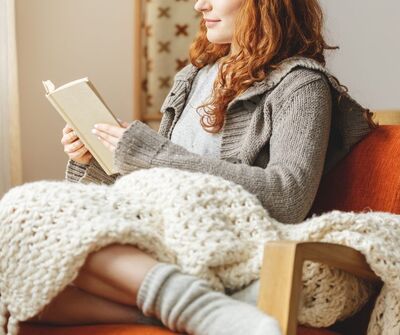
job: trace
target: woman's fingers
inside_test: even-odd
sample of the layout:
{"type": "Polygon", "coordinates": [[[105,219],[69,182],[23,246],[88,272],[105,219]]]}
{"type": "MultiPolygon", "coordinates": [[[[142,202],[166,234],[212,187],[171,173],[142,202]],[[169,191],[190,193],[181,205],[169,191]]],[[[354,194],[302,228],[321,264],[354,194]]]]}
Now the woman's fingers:
{"type": "Polygon", "coordinates": [[[88,152],[87,148],[84,146],[79,149],[72,152],[68,153],[68,156],[72,159],[80,158],[86,154],[86,152],[88,152]]]}
{"type": "Polygon", "coordinates": [[[95,132],[93,132],[97,135],[100,135],[103,139],[108,140],[112,137],[119,138],[121,134],[121,129],[125,130],[123,129],[125,128],[117,127],[112,125],[106,124],[96,124],[95,126],[94,124],[95,132]]]}
{"type": "Polygon", "coordinates": [[[71,153],[79,149],[84,145],[80,140],[77,140],[70,144],[66,144],[64,147],[64,151],[67,153],[71,153]]]}
{"type": "Polygon", "coordinates": [[[66,124],[62,131],[63,131],[63,134],[66,134],[74,130],[67,124],[66,124]]]}
{"type": "Polygon", "coordinates": [[[98,136],[97,138],[101,141],[106,148],[113,152],[114,150],[115,152],[116,144],[116,138],[110,136],[109,139],[110,140],[103,139],[102,137],[98,136]]]}
{"type": "Polygon", "coordinates": [[[115,146],[118,141],[119,138],[104,132],[98,130],[93,134],[97,135],[97,137],[101,142],[110,144],[111,145],[115,146]]]}
{"type": "Polygon", "coordinates": [[[74,131],[67,132],[69,133],[64,134],[61,140],[61,144],[66,145],[71,143],[78,139],[78,137],[74,131]]]}
{"type": "Polygon", "coordinates": [[[68,156],[68,157],[76,162],[83,164],[89,164],[93,156],[88,150],[83,143],[76,134],[74,130],[66,123],[62,131],[63,135],[61,141],[61,142],[64,147],[64,151],[68,156]]]}
{"type": "Polygon", "coordinates": [[[100,141],[111,151],[115,151],[117,145],[123,134],[126,130],[127,129],[123,127],[119,127],[107,124],[96,124],[92,130],[93,134],[95,134],[100,141]]]}
{"type": "Polygon", "coordinates": [[[122,120],[118,118],[118,120],[121,126],[125,128],[127,128],[129,125],[129,123],[122,120]]]}
{"type": "MultiPolygon", "coordinates": [[[[99,124],[95,125],[95,129],[92,130],[99,140],[111,151],[115,151],[118,142],[122,136],[124,132],[129,125],[126,121],[119,120],[122,127],[119,127],[107,124],[99,124]]],[[[67,124],[63,127],[63,135],[60,143],[64,146],[64,152],[72,159],[77,159],[81,160],[86,161],[86,158],[90,159],[91,157],[84,157],[88,152],[87,148],[84,145],[80,140],[73,129],[67,124]]]]}

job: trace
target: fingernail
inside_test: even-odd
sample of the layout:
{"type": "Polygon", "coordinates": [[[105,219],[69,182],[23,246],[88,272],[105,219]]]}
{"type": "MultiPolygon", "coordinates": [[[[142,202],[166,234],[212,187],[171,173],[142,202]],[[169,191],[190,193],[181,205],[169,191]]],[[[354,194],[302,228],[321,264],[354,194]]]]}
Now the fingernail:
{"type": "Polygon", "coordinates": [[[92,129],[91,132],[94,134],[96,134],[97,130],[96,132],[96,129],[92,129]]]}
{"type": "Polygon", "coordinates": [[[95,123],[94,128],[98,128],[98,124],[96,124],[95,123]]]}

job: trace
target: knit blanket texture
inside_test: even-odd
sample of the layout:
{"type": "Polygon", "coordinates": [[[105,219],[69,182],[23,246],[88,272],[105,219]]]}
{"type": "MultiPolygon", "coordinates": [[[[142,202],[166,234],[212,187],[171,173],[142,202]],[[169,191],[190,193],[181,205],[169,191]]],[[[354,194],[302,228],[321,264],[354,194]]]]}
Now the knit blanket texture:
{"type": "MultiPolygon", "coordinates": [[[[270,217],[257,198],[239,185],[216,176],[167,168],[154,168],[136,171],[121,177],[112,185],[82,184],[65,181],[41,181],[24,184],[8,191],[0,202],[0,334],[17,335],[20,323],[36,315],[76,278],[88,255],[110,244],[117,243],[134,245],[160,261],[177,264],[183,272],[203,278],[216,290],[239,290],[260,277],[264,245],[268,241],[286,240],[331,242],[351,247],[363,253],[372,269],[382,279],[384,286],[380,293],[370,321],[368,335],[398,335],[400,331],[400,216],[381,212],[356,213],[335,211],[310,218],[300,224],[290,225],[283,224],[270,217]]],[[[316,263],[305,262],[303,274],[303,292],[299,314],[299,323],[317,327],[328,326],[357,312],[372,294],[372,286],[345,272],[316,263]]]]}

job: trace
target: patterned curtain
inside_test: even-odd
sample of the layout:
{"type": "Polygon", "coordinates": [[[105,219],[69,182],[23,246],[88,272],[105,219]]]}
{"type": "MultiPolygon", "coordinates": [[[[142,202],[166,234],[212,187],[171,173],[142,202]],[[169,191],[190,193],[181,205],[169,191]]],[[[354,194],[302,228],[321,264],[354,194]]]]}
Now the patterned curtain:
{"type": "Polygon", "coordinates": [[[15,0],[0,0],[0,198],[10,188],[22,183],[20,137],[19,114],[18,83],[16,44],[15,19],[15,0]]]}
{"type": "Polygon", "coordinates": [[[186,65],[188,64],[188,55],[189,47],[198,32],[201,14],[194,10],[194,2],[190,0],[143,0],[142,11],[142,33],[141,37],[142,43],[142,81],[141,85],[142,95],[142,119],[150,124],[158,123],[161,115],[159,111],[162,104],[172,85],[175,74],[186,65]]]}

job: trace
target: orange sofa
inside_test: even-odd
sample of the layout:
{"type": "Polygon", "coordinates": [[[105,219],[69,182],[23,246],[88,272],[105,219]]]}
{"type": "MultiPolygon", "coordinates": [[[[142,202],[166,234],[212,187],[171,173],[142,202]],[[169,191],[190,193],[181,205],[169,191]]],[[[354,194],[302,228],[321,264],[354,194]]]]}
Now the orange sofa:
{"type": "MultiPolygon", "coordinates": [[[[45,327],[24,323],[21,328],[20,335],[175,335],[176,333],[157,327],[153,327],[138,325],[101,325],[73,327],[45,327]]],[[[314,329],[299,327],[298,335],[337,335],[337,333],[326,330],[314,329]]]]}
{"type": "MultiPolygon", "coordinates": [[[[322,180],[314,205],[310,213],[320,213],[334,209],[349,211],[361,211],[365,209],[390,212],[400,214],[400,126],[381,126],[356,145],[350,154],[322,180]]],[[[169,335],[176,334],[160,327],[137,325],[99,325],[68,327],[55,327],[26,323],[22,323],[20,335],[79,335],[83,334],[100,335],[169,335]]],[[[314,329],[303,327],[297,327],[297,335],[361,335],[365,334],[366,327],[373,301],[359,313],[347,321],[339,323],[329,329],[314,329]]]]}

